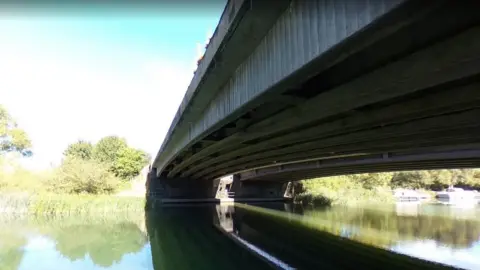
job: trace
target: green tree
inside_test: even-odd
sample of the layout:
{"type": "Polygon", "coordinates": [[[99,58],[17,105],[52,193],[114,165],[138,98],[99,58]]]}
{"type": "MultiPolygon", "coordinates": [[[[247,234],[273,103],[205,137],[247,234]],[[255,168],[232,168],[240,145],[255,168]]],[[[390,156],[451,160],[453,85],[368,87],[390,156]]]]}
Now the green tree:
{"type": "Polygon", "coordinates": [[[86,141],[80,140],[75,143],[69,145],[63,154],[67,157],[72,157],[79,158],[85,160],[89,160],[92,158],[93,154],[93,147],[92,143],[86,141]]]}
{"type": "Polygon", "coordinates": [[[471,184],[474,174],[474,171],[470,169],[453,169],[455,170],[451,170],[453,177],[452,181],[454,185],[455,184],[462,184],[466,185],[471,184]]]}
{"type": "Polygon", "coordinates": [[[50,189],[53,191],[72,194],[85,193],[95,194],[112,193],[116,191],[116,189],[119,185],[119,180],[109,170],[109,168],[106,164],[97,162],[93,160],[82,160],[84,159],[70,157],[65,159],[62,164],[57,170],[53,178],[50,182],[50,189]]]}
{"type": "Polygon", "coordinates": [[[376,187],[382,187],[387,186],[390,182],[393,176],[393,173],[389,172],[385,172],[387,173],[369,173],[353,175],[349,176],[354,180],[357,181],[362,184],[363,187],[367,189],[372,189],[376,187]]]}
{"type": "Polygon", "coordinates": [[[123,179],[130,179],[138,175],[141,170],[144,166],[148,164],[149,158],[147,154],[143,151],[128,147],[122,149],[118,152],[117,159],[113,165],[112,170],[115,174],[117,176],[123,179]]]}
{"type": "Polygon", "coordinates": [[[404,171],[402,172],[395,173],[390,184],[394,187],[411,188],[423,188],[432,184],[431,174],[427,171],[404,171]]]}
{"type": "Polygon", "coordinates": [[[59,171],[57,179],[59,183],[55,185],[55,188],[64,189],[69,192],[106,193],[112,182],[111,176],[125,180],[129,180],[139,174],[143,167],[148,164],[150,158],[148,154],[141,150],[129,147],[125,139],[115,136],[108,136],[101,139],[94,145],[89,142],[80,140],[75,143],[69,145],[64,152],[66,158],[59,171]],[[98,190],[89,188],[87,183],[93,183],[91,178],[95,176],[110,181],[98,190]],[[110,173],[110,176],[104,175],[104,168],[110,173]],[[81,162],[83,161],[91,161],[89,162],[81,162]]]}
{"type": "Polygon", "coordinates": [[[30,156],[32,153],[30,149],[32,145],[30,140],[26,132],[18,127],[16,122],[2,105],[0,105],[0,153],[11,152],[18,152],[25,156],[30,156]]]}
{"type": "Polygon", "coordinates": [[[117,136],[108,136],[101,139],[95,146],[93,150],[93,156],[96,160],[112,165],[115,163],[118,158],[119,153],[124,149],[128,147],[126,140],[117,136]]]}
{"type": "Polygon", "coordinates": [[[430,177],[431,175],[432,183],[431,188],[434,190],[440,190],[448,186],[452,185],[452,180],[453,176],[451,171],[449,170],[431,170],[430,172],[429,170],[430,177]]]}
{"type": "Polygon", "coordinates": [[[103,138],[94,146],[93,155],[94,159],[100,162],[107,164],[114,175],[123,179],[128,180],[137,175],[141,170],[149,161],[149,156],[144,151],[129,147],[125,139],[115,136],[108,136],[103,138]]]}

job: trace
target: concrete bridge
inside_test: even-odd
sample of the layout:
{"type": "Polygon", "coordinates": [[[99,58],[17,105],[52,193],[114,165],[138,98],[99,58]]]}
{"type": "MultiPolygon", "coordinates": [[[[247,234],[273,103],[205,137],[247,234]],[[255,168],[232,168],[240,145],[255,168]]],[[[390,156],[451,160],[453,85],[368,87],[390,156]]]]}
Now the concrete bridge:
{"type": "Polygon", "coordinates": [[[219,188],[218,178],[233,173],[232,188],[238,197],[265,197],[282,195],[288,181],[317,176],[379,171],[480,166],[480,21],[478,1],[416,1],[412,0],[306,1],[276,0],[274,6],[267,1],[251,1],[233,0],[228,2],[217,27],[153,164],[147,182],[148,189],[164,198],[213,198],[219,188]]]}

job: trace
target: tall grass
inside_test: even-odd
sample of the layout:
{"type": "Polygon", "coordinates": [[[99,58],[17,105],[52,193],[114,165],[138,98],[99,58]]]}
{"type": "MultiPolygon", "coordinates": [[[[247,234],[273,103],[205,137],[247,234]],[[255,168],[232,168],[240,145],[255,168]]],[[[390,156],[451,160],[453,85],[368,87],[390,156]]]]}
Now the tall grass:
{"type": "Polygon", "coordinates": [[[113,213],[120,214],[135,211],[143,211],[145,203],[143,198],[110,196],[106,195],[67,195],[45,194],[36,195],[20,194],[0,194],[0,211],[4,214],[16,215],[27,214],[50,216],[90,215],[107,214],[113,213]]]}
{"type": "Polygon", "coordinates": [[[28,192],[34,194],[49,192],[59,194],[114,194],[120,189],[124,189],[128,187],[130,183],[129,181],[124,181],[115,176],[109,170],[108,165],[91,160],[84,160],[72,158],[65,159],[60,166],[40,171],[35,171],[29,170],[20,165],[19,161],[12,159],[2,158],[0,155],[0,192],[28,192]]]}
{"type": "Polygon", "coordinates": [[[0,216],[5,217],[12,217],[26,215],[49,216],[86,216],[91,215],[97,218],[105,214],[125,215],[130,212],[143,211],[145,203],[144,197],[135,197],[107,195],[114,193],[121,187],[125,188],[131,184],[116,178],[104,164],[99,164],[95,162],[72,159],[65,160],[60,167],[43,171],[32,171],[25,168],[15,159],[0,156],[0,216]]]}

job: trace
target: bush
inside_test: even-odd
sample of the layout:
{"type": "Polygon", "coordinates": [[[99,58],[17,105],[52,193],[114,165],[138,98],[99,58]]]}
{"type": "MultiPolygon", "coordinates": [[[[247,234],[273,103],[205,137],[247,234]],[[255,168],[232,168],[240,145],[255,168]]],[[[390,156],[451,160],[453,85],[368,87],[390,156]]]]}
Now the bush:
{"type": "Polygon", "coordinates": [[[66,158],[54,174],[54,176],[51,180],[49,190],[58,193],[77,194],[81,193],[96,194],[108,194],[116,191],[120,183],[119,179],[110,172],[108,165],[94,161],[75,158],[66,158]]]}
{"type": "Polygon", "coordinates": [[[44,183],[52,176],[48,171],[38,172],[30,171],[22,167],[17,159],[10,157],[8,158],[0,156],[0,191],[5,192],[24,192],[29,191],[37,193],[45,190],[45,186],[44,183]]]}
{"type": "Polygon", "coordinates": [[[109,170],[117,177],[123,180],[130,180],[139,174],[142,169],[149,163],[150,157],[147,153],[141,150],[129,147],[125,139],[115,136],[108,136],[103,138],[96,144],[80,140],[68,146],[64,153],[65,158],[77,158],[85,160],[93,159],[100,163],[108,165],[109,170]]]}
{"type": "Polygon", "coordinates": [[[390,188],[386,184],[391,174],[378,174],[368,178],[370,174],[360,174],[356,175],[351,175],[327,177],[300,181],[302,187],[299,194],[296,194],[294,200],[296,203],[309,204],[318,206],[341,205],[352,205],[362,203],[392,203],[394,199],[390,188]]]}
{"type": "Polygon", "coordinates": [[[148,158],[146,154],[142,151],[135,149],[126,147],[118,151],[117,157],[110,169],[118,177],[124,180],[130,180],[139,174],[141,170],[148,162],[148,158]]]}

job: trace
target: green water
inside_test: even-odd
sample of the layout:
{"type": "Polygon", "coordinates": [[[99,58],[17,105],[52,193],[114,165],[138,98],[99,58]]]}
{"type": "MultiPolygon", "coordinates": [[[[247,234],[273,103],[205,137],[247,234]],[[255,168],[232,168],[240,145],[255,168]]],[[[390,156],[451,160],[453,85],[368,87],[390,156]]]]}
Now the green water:
{"type": "Polygon", "coordinates": [[[393,206],[353,207],[336,207],[324,209],[312,209],[284,204],[252,205],[238,204],[234,206],[207,205],[164,208],[147,214],[139,212],[91,217],[50,218],[46,217],[18,217],[4,216],[0,218],[0,269],[40,270],[75,269],[140,269],[272,269],[272,265],[278,268],[291,269],[358,269],[366,267],[372,269],[416,269],[420,267],[436,267],[440,265],[419,264],[408,257],[391,256],[383,250],[388,250],[467,269],[480,269],[480,211],[478,207],[463,208],[441,205],[424,205],[404,204],[393,206]],[[345,238],[355,240],[350,243],[345,238]]]}

